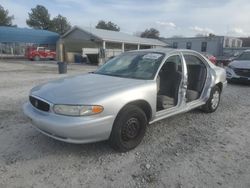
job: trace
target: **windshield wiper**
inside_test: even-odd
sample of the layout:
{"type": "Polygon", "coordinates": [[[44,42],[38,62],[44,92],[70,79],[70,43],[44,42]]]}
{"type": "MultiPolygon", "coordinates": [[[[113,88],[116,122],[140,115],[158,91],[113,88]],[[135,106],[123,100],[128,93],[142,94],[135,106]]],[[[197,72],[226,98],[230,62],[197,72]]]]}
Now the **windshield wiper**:
{"type": "Polygon", "coordinates": [[[106,75],[117,77],[125,77],[126,79],[126,76],[117,74],[108,74],[106,75]]]}

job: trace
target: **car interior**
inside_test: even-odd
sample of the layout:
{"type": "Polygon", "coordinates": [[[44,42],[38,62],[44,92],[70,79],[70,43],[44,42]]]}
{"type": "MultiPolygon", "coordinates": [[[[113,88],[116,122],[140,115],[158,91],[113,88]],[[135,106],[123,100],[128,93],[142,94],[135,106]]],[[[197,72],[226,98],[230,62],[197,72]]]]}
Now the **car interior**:
{"type": "Polygon", "coordinates": [[[205,65],[201,59],[193,55],[184,55],[185,60],[186,62],[188,74],[188,79],[186,96],[187,102],[190,102],[199,99],[200,96],[203,90],[204,85],[207,77],[207,70],[205,65]]]}
{"type": "MultiPolygon", "coordinates": [[[[178,101],[179,86],[180,86],[182,78],[182,65],[180,56],[176,55],[168,58],[162,67],[157,77],[157,112],[166,109],[171,108],[177,105],[178,101]]],[[[187,67],[188,75],[187,89],[186,94],[186,98],[187,102],[190,102],[199,99],[204,87],[205,82],[207,77],[207,71],[206,66],[202,60],[197,57],[193,55],[184,55],[187,67]]]]}
{"type": "Polygon", "coordinates": [[[157,111],[158,111],[170,108],[176,106],[178,102],[178,96],[179,88],[182,78],[182,65],[180,56],[176,55],[174,55],[167,59],[163,66],[162,66],[160,71],[157,77],[157,111]]]}

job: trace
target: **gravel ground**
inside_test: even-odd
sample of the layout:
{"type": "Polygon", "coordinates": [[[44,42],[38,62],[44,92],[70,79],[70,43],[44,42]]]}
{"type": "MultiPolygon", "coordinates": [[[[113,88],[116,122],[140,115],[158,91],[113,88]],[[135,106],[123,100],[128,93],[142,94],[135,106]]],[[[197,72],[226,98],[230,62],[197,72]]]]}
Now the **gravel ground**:
{"type": "MultiPolygon", "coordinates": [[[[164,120],[149,126],[144,141],[135,149],[127,153],[119,154],[110,149],[106,142],[91,144],[79,145],[69,144],[54,140],[41,134],[34,129],[22,112],[22,104],[26,101],[30,89],[40,83],[66,76],[57,74],[57,68],[55,63],[42,63],[14,61],[16,62],[0,62],[0,181],[0,187],[56,187],[60,188],[79,187],[169,187],[177,188],[220,187],[228,188],[233,187],[250,187],[250,86],[240,85],[229,85],[225,91],[220,106],[214,114],[205,114],[196,110],[164,120]]],[[[94,66],[70,65],[67,75],[72,75],[93,70],[94,66]]]]}

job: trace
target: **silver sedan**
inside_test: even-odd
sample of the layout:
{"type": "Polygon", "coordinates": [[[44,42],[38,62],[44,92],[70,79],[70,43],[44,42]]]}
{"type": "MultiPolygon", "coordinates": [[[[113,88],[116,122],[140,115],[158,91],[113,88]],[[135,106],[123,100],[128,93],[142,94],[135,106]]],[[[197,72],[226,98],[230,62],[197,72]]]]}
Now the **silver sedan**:
{"type": "Polygon", "coordinates": [[[188,50],[162,49],[143,50],[126,52],[110,60],[95,72],[62,79],[50,82],[36,87],[31,90],[28,102],[23,106],[24,112],[32,121],[34,127],[44,134],[55,139],[72,143],[87,143],[108,140],[111,146],[115,149],[123,152],[135,148],[141,141],[145,134],[147,125],[174,115],[198,108],[208,113],[214,112],[218,108],[220,100],[221,94],[227,83],[225,71],[221,68],[214,65],[204,56],[196,52],[188,50]]]}

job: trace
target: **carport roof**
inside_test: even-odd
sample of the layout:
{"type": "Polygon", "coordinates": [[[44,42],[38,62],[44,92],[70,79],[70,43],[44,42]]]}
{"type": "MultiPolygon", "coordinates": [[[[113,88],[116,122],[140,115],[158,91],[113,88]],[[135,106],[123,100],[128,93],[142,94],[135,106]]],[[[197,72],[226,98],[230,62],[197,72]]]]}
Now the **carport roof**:
{"type": "Polygon", "coordinates": [[[139,37],[124,33],[120,32],[106,30],[93,28],[86,28],[88,27],[81,28],[77,26],[74,26],[72,29],[65,33],[62,37],[63,38],[67,37],[72,31],[77,30],[77,29],[90,34],[99,39],[103,41],[116,42],[122,42],[132,44],[150,45],[161,46],[167,46],[167,44],[161,41],[156,39],[152,39],[144,38],[139,37]]]}
{"type": "Polygon", "coordinates": [[[8,42],[13,43],[11,42],[22,43],[20,42],[27,43],[47,44],[56,44],[57,40],[59,39],[59,35],[56,33],[50,31],[44,30],[32,29],[24,28],[12,27],[0,26],[0,42],[8,42]]]}

